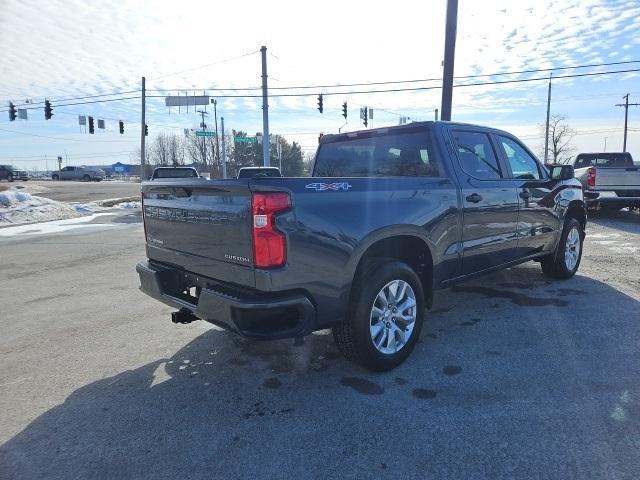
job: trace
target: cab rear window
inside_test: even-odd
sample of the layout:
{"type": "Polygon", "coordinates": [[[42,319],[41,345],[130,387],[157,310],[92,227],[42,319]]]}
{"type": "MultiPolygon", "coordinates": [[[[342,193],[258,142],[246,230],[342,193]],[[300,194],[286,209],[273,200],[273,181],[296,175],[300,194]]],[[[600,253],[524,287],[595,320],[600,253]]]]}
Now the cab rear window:
{"type": "Polygon", "coordinates": [[[435,154],[428,129],[413,129],[413,131],[381,133],[376,132],[368,135],[357,135],[351,138],[347,135],[320,145],[315,162],[314,176],[325,177],[375,177],[416,176],[439,177],[442,172],[435,154]]]}

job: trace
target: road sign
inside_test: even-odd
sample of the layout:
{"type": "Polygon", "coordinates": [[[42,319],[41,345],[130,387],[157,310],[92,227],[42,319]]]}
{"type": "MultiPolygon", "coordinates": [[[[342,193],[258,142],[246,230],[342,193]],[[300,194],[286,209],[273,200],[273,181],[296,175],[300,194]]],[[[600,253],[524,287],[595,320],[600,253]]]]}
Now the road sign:
{"type": "Polygon", "coordinates": [[[257,142],[257,138],[255,137],[234,137],[234,142],[237,143],[255,143],[257,142]]]}
{"type": "Polygon", "coordinates": [[[215,136],[215,132],[211,131],[196,131],[195,134],[199,137],[213,137],[215,136]]]}
{"type": "Polygon", "coordinates": [[[209,96],[165,96],[165,106],[169,107],[174,106],[187,106],[204,105],[208,105],[210,100],[209,96]]]}

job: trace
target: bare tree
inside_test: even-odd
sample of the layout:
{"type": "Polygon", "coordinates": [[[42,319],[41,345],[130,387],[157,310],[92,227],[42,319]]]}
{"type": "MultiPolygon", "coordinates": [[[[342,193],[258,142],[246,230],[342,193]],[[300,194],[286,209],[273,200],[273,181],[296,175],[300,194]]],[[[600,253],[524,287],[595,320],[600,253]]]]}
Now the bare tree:
{"type": "MultiPolygon", "coordinates": [[[[572,144],[572,141],[576,133],[574,129],[569,126],[564,115],[558,114],[551,116],[549,124],[549,157],[548,162],[553,163],[566,163],[571,159],[575,150],[572,144]]],[[[544,139],[545,129],[545,125],[540,125],[540,130],[544,139]]],[[[541,147],[541,157],[544,158],[544,140],[541,147]]]]}
{"type": "Polygon", "coordinates": [[[171,144],[170,136],[162,132],[161,131],[154,139],[150,146],[153,155],[152,160],[154,164],[164,166],[169,165],[170,161],[170,142],[171,144]]]}
{"type": "Polygon", "coordinates": [[[192,162],[198,164],[204,168],[211,163],[210,149],[211,139],[214,137],[206,137],[186,136],[184,144],[186,153],[192,162]]]}
{"type": "Polygon", "coordinates": [[[185,153],[185,147],[183,137],[176,134],[171,134],[168,139],[168,157],[170,162],[174,166],[184,165],[185,153]]]}

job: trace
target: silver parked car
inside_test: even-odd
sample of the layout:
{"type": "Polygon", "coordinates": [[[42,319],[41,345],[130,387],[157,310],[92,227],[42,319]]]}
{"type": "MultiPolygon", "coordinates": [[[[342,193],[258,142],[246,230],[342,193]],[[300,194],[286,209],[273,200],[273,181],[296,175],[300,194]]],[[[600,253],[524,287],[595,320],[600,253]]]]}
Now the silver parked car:
{"type": "Polygon", "coordinates": [[[67,166],[62,169],[52,174],[52,180],[71,180],[94,181],[102,181],[105,177],[105,171],[101,169],[97,169],[89,167],[79,166],[67,166]]]}

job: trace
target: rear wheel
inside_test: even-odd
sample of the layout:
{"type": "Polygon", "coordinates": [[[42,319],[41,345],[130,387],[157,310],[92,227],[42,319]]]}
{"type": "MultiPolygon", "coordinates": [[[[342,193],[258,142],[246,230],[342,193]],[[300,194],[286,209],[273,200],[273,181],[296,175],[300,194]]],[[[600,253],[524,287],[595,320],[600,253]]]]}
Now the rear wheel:
{"type": "Polygon", "coordinates": [[[91,181],[91,177],[88,175],[84,175],[83,178],[84,181],[89,182],[91,181]]]}
{"type": "Polygon", "coordinates": [[[57,174],[53,174],[55,175],[52,175],[52,180],[57,181],[59,180],[59,176],[57,174]]]}
{"type": "Polygon", "coordinates": [[[422,328],[424,313],[424,296],[421,282],[414,270],[406,264],[399,261],[389,260],[374,263],[359,274],[354,284],[351,303],[347,317],[332,330],[338,347],[346,358],[374,371],[387,371],[402,363],[409,355],[415,346],[422,328]]]}
{"type": "Polygon", "coordinates": [[[14,180],[13,175],[11,174],[9,174],[7,178],[7,179],[9,182],[13,182],[14,180]]]}
{"type": "Polygon", "coordinates": [[[552,278],[561,279],[568,279],[575,275],[579,267],[581,259],[583,246],[584,234],[581,224],[574,218],[567,218],[555,253],[543,259],[541,262],[542,269],[544,274],[552,278]]]}

